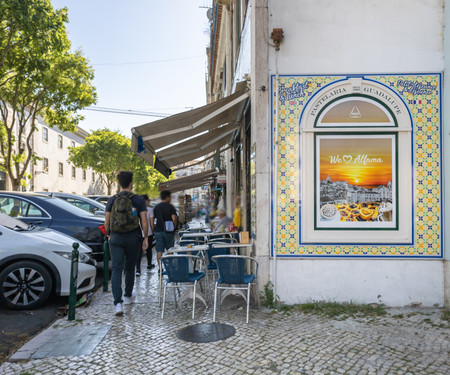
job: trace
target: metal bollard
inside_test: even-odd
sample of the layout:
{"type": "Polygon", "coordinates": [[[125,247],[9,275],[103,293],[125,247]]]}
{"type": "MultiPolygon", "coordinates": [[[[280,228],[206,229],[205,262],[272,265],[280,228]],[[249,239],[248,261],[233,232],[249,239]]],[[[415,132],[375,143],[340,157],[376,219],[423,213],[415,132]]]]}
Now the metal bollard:
{"type": "Polygon", "coordinates": [[[104,243],[103,264],[103,274],[104,278],[103,283],[103,292],[108,292],[109,274],[109,244],[108,237],[105,237],[104,243]]]}
{"type": "Polygon", "coordinates": [[[68,313],[68,320],[74,320],[75,318],[76,299],[77,291],[78,268],[79,250],[78,252],[79,244],[77,243],[73,243],[73,247],[71,263],[70,286],[69,304],[68,313]]]}

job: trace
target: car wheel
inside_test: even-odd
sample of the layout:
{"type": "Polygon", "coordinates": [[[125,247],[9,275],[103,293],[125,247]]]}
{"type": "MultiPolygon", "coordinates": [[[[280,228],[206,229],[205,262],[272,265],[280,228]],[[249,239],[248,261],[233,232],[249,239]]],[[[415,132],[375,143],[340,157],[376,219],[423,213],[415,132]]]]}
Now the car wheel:
{"type": "Polygon", "coordinates": [[[21,261],[7,266],[0,274],[0,302],[10,308],[19,310],[36,308],[45,302],[51,293],[52,287],[52,279],[48,270],[42,265],[36,262],[30,261],[21,261]]]}

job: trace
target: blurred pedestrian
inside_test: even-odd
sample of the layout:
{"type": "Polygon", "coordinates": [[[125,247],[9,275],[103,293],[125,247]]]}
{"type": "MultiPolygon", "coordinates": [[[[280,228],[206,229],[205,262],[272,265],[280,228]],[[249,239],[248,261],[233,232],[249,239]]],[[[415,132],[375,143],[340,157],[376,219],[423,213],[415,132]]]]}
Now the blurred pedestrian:
{"type": "Polygon", "coordinates": [[[121,190],[119,193],[109,198],[106,206],[105,225],[106,232],[109,237],[109,241],[112,266],[112,270],[111,281],[115,307],[115,315],[123,315],[123,308],[122,304],[130,304],[134,302],[136,297],[133,291],[135,275],[135,267],[139,246],[145,251],[148,246],[148,233],[147,210],[144,199],[140,196],[132,193],[133,185],[133,172],[121,171],[117,177],[121,190]],[[125,269],[125,292],[122,300],[122,274],[125,269]]]}
{"type": "Polygon", "coordinates": [[[233,221],[230,217],[226,216],[226,212],[224,209],[220,209],[216,212],[218,213],[218,218],[219,220],[217,224],[214,228],[214,232],[227,232],[228,230],[228,224],[232,223],[233,221]]]}
{"type": "Polygon", "coordinates": [[[241,200],[240,196],[237,196],[236,199],[236,207],[233,213],[233,222],[235,227],[237,231],[241,231],[242,229],[242,221],[241,204],[241,200]]]}
{"type": "MultiPolygon", "coordinates": [[[[147,265],[147,271],[149,271],[155,267],[153,263],[153,235],[154,231],[152,218],[154,218],[154,212],[152,207],[150,207],[150,200],[147,194],[142,195],[142,197],[145,201],[147,209],[148,234],[148,247],[146,251],[147,265]]],[[[141,264],[143,251],[139,246],[139,253],[136,265],[136,276],[141,276],[141,264]]]]}

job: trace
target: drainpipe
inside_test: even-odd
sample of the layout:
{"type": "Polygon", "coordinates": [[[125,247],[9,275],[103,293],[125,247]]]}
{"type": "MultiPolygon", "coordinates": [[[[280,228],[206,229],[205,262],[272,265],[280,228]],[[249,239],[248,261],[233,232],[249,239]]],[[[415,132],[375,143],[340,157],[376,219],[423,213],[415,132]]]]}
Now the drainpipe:
{"type": "MultiPolygon", "coordinates": [[[[275,60],[276,64],[275,92],[275,117],[276,121],[273,147],[275,168],[274,185],[273,204],[275,212],[273,223],[273,229],[274,237],[275,239],[277,224],[277,196],[278,174],[278,139],[279,117],[279,83],[278,60],[278,50],[276,50],[275,60]]],[[[277,299],[277,250],[276,243],[275,241],[273,250],[274,252],[274,275],[273,280],[274,298],[277,299]]]]}

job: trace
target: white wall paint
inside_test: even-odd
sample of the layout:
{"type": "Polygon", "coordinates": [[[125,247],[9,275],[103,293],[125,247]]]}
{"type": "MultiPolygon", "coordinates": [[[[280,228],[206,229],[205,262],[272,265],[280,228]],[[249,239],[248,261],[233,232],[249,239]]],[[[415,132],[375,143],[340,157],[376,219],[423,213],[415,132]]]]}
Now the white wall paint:
{"type": "MultiPolygon", "coordinates": [[[[444,19],[443,0],[333,0],[269,0],[269,28],[260,34],[267,42],[271,42],[270,35],[273,28],[283,28],[285,37],[278,55],[277,67],[280,74],[384,73],[437,72],[444,71],[443,36],[443,25],[444,19]]],[[[275,262],[271,262],[271,279],[277,283],[277,291],[281,299],[288,303],[304,302],[310,300],[353,301],[359,303],[378,302],[377,296],[381,294],[381,301],[387,305],[398,306],[419,302],[426,306],[444,303],[444,278],[443,261],[399,260],[336,260],[329,259],[305,260],[278,259],[277,278],[273,280],[275,262]]],[[[269,48],[269,74],[276,74],[275,48],[269,48]]]]}
{"type": "MultiPolygon", "coordinates": [[[[278,64],[280,73],[289,74],[360,73],[438,72],[443,70],[443,0],[437,0],[310,0],[270,0],[269,5],[269,38],[273,28],[283,28],[285,37],[280,49],[278,64]]],[[[271,48],[270,72],[274,73],[274,50],[271,48]]]]}
{"type": "Polygon", "coordinates": [[[402,306],[417,302],[427,306],[432,306],[437,303],[443,305],[444,286],[442,277],[443,271],[443,261],[385,260],[278,260],[278,293],[280,300],[290,304],[306,302],[312,300],[344,302],[352,301],[356,303],[374,303],[382,302],[389,306],[402,306]]]}

